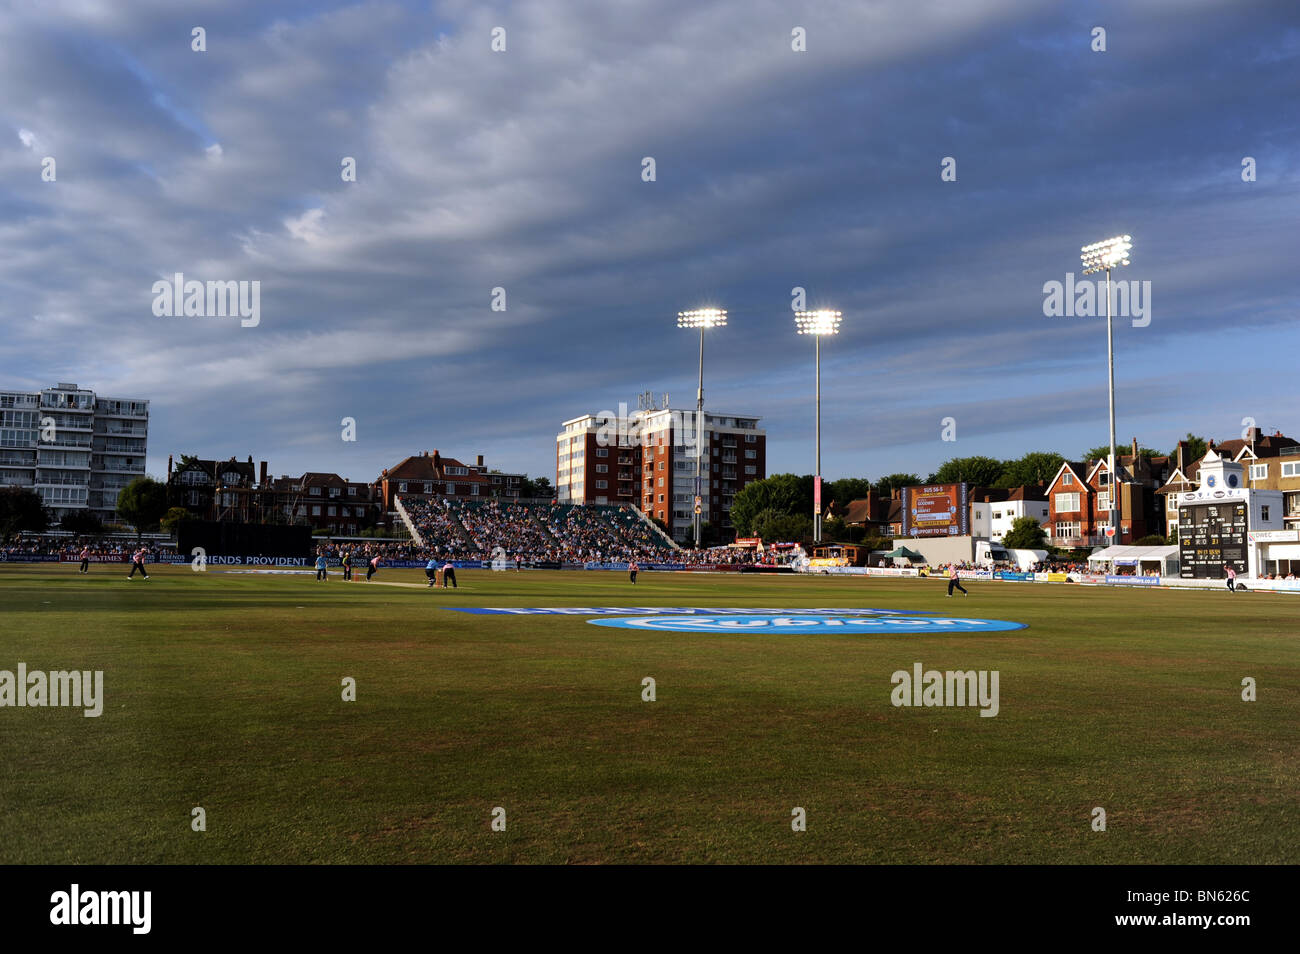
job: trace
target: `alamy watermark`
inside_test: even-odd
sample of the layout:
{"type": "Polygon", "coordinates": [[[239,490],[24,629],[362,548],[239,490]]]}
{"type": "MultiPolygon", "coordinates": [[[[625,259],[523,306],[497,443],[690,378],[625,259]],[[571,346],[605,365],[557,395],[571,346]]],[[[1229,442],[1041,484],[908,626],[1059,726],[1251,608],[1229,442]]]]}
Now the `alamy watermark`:
{"type": "Polygon", "coordinates": [[[25,663],[19,662],[16,671],[0,670],[0,707],[60,707],[83,708],[83,715],[88,718],[101,716],[103,709],[103,671],[48,671],[34,670],[29,672],[25,663]]]}
{"type": "MultiPolygon", "coordinates": [[[[596,442],[598,447],[631,447],[640,445],[644,436],[660,432],[663,427],[662,412],[630,411],[626,402],[619,402],[618,411],[602,410],[596,414],[596,442]],[[649,414],[655,415],[653,422],[647,418],[649,414]]],[[[671,430],[674,447],[692,449],[704,443],[703,418],[693,411],[668,410],[668,426],[671,430]]]]}
{"type": "MultiPolygon", "coordinates": [[[[1065,281],[1048,281],[1041,287],[1044,295],[1043,314],[1047,317],[1095,317],[1106,315],[1106,292],[1107,284],[1105,280],[1076,280],[1073,272],[1066,274],[1065,281]]],[[[1133,327],[1145,327],[1150,324],[1152,299],[1151,280],[1113,280],[1110,284],[1110,313],[1116,317],[1131,318],[1133,327]]]]}
{"type": "Polygon", "coordinates": [[[891,704],[896,707],[980,707],[980,717],[995,717],[999,711],[999,691],[1000,671],[953,671],[923,670],[922,663],[916,662],[911,673],[905,670],[895,671],[891,677],[891,704]]]}
{"type": "Polygon", "coordinates": [[[256,327],[260,322],[260,280],[210,281],[186,280],[182,272],[177,272],[171,282],[160,280],[153,283],[152,290],[154,297],[152,308],[153,314],[158,317],[240,317],[242,327],[256,327]]]}

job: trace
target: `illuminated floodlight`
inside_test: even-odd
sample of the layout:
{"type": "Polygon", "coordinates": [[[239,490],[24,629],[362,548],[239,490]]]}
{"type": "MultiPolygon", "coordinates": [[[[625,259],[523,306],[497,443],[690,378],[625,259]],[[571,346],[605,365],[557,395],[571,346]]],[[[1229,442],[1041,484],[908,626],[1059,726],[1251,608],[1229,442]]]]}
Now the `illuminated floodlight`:
{"type": "Polygon", "coordinates": [[[1131,235],[1123,235],[1081,247],[1081,258],[1084,276],[1115,267],[1130,265],[1129,254],[1132,248],[1131,235]]]}
{"type": "Polygon", "coordinates": [[[801,311],[794,314],[798,334],[810,334],[820,336],[837,334],[842,318],[842,312],[824,309],[813,311],[801,311]]]}
{"type": "Polygon", "coordinates": [[[704,308],[679,312],[677,324],[679,328],[705,329],[725,326],[727,322],[727,313],[726,309],[704,308]]]}

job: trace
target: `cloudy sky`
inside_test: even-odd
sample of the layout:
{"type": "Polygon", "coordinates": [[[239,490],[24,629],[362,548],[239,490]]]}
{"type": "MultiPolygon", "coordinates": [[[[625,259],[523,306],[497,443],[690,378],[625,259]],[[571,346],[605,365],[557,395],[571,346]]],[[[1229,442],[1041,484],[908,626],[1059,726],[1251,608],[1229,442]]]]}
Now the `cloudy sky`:
{"type": "Polygon", "coordinates": [[[667,391],[675,407],[694,404],[697,340],[674,326],[680,308],[726,306],[732,322],[707,338],[706,393],[710,409],[760,415],[769,435],[769,471],[812,471],[813,343],[793,334],[792,289],[844,313],[843,333],[823,348],[823,471],[830,477],[933,470],[946,457],[1053,450],[1072,456],[1106,440],[1105,318],[1044,315],[1044,284],[1078,272],[1079,246],[1119,233],[1133,235],[1132,264],[1116,276],[1150,285],[1149,324],[1116,321],[1118,436],[1165,450],[1188,429],[1223,440],[1239,435],[1243,418],[1300,437],[1300,207],[1300,6],[1290,0],[1131,0],[1066,4],[1055,0],[622,0],[532,0],[520,4],[203,0],[0,0],[0,386],[37,388],[63,381],[152,402],[149,471],[163,474],[168,453],[267,458],[275,474],[327,469],[360,480],[425,448],[554,479],[554,437],[562,420],[667,391]],[[180,272],[188,279],[261,282],[260,319],[155,316],[153,282],[180,272]],[[356,442],[342,441],[342,418],[356,419],[356,442]],[[956,442],[940,440],[946,417],[956,420],[956,442]],[[356,159],[356,182],[342,178],[344,157],[356,159]],[[955,159],[956,181],[942,181],[944,157],[955,159]],[[492,310],[493,288],[505,289],[505,311],[492,310]],[[206,51],[194,51],[194,27],[205,30],[206,51]]]}

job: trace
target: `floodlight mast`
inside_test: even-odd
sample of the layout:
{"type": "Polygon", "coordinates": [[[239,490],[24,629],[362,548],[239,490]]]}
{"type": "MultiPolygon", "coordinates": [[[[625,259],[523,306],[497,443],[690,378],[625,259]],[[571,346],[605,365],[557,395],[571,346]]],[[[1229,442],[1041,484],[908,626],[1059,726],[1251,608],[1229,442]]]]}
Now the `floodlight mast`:
{"type": "Polygon", "coordinates": [[[834,310],[823,309],[814,311],[799,311],[794,314],[797,334],[812,334],[815,340],[815,455],[814,498],[814,543],[820,543],[822,539],[821,474],[821,451],[820,428],[821,406],[820,371],[820,343],[822,336],[838,334],[842,313],[834,310]]]}
{"type": "Polygon", "coordinates": [[[1128,254],[1132,248],[1131,235],[1122,235],[1082,247],[1080,256],[1085,276],[1104,270],[1106,274],[1107,336],[1108,346],[1108,384],[1110,445],[1108,467],[1109,491],[1108,495],[1109,509],[1108,516],[1109,526],[1114,529],[1113,543],[1118,544],[1123,542],[1118,520],[1117,489],[1115,402],[1113,329],[1111,283],[1111,268],[1130,265],[1128,254]]]}
{"type": "Polygon", "coordinates": [[[699,377],[698,382],[695,448],[696,468],[694,502],[694,535],[695,549],[699,549],[701,545],[701,513],[703,498],[701,487],[702,477],[703,399],[703,371],[704,333],[705,329],[725,326],[727,322],[727,313],[725,309],[705,308],[678,312],[678,328],[699,329],[699,377]]]}

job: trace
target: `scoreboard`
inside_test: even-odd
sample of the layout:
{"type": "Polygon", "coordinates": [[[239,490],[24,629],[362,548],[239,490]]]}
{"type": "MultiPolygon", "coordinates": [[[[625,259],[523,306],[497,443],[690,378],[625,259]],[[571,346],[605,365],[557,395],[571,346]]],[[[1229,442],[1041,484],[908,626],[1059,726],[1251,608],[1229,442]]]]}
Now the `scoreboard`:
{"type": "Polygon", "coordinates": [[[913,486],[903,488],[902,503],[902,535],[912,537],[951,536],[963,536],[969,534],[968,484],[961,484],[913,486]]]}
{"type": "Polygon", "coordinates": [[[1181,505],[1179,513],[1180,575],[1184,578],[1224,578],[1223,564],[1231,565],[1240,573],[1247,572],[1247,505],[1245,501],[1227,501],[1220,503],[1181,505]]]}

